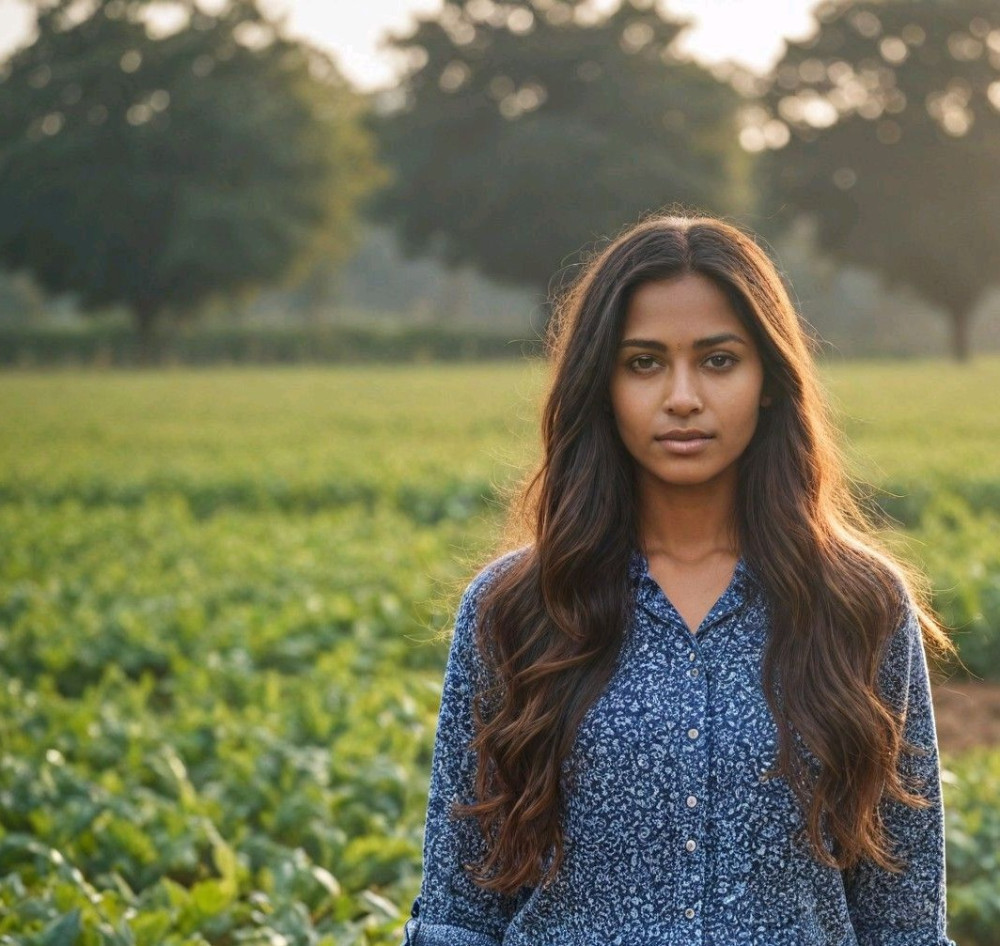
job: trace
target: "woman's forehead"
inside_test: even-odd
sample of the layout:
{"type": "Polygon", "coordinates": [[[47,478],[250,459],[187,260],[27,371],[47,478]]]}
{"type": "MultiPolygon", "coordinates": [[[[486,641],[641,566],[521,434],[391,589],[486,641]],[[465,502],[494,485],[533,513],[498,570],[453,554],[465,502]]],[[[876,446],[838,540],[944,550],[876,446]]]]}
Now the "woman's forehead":
{"type": "Polygon", "coordinates": [[[686,274],[672,279],[643,283],[632,293],[627,309],[622,335],[623,340],[635,336],[659,340],[668,345],[685,345],[710,336],[728,334],[746,338],[747,334],[726,293],[706,277],[696,274],[686,274]]]}

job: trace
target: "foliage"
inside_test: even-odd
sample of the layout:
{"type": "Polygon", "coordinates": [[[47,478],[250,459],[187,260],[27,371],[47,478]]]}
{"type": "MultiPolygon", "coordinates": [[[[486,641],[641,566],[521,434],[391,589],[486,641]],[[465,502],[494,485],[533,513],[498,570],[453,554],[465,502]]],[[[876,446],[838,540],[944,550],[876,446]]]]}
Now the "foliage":
{"type": "MultiPolygon", "coordinates": [[[[325,946],[394,946],[418,886],[427,781],[448,627],[460,589],[493,540],[502,490],[535,458],[536,399],[545,377],[538,365],[509,365],[92,373],[0,375],[0,944],[315,944],[325,946]]],[[[949,364],[853,365],[827,369],[859,455],[879,463],[882,483],[934,477],[943,486],[921,506],[911,530],[916,555],[926,551],[937,589],[968,581],[985,593],[996,579],[976,577],[975,562],[995,560],[995,514],[952,493],[978,462],[977,477],[999,481],[995,416],[976,398],[955,430],[916,396],[933,370],[936,389],[950,396],[996,384],[1000,362],[981,360],[965,375],[949,364]],[[932,429],[947,449],[925,450],[932,429]],[[870,398],[882,378],[886,397],[870,398]]],[[[994,750],[946,760],[951,911],[963,946],[993,943],[998,931],[995,891],[999,773],[994,750]]],[[[1000,617],[989,611],[981,629],[996,641],[1000,617]]]]}
{"type": "Polygon", "coordinates": [[[129,307],[144,338],[158,321],[193,311],[215,295],[240,295],[298,274],[320,254],[338,258],[348,249],[355,205],[379,180],[368,139],[359,125],[359,104],[325,54],[286,37],[252,0],[232,0],[213,16],[189,2],[155,3],[150,0],[101,0],[84,14],[79,4],[61,0],[37,7],[38,38],[4,64],[0,91],[0,261],[8,268],[28,270],[45,291],[76,293],[82,306],[93,311],[119,304],[129,307]],[[178,28],[164,36],[154,24],[171,12],[181,17],[178,28]]]}
{"type": "Polygon", "coordinates": [[[995,503],[976,513],[959,497],[946,493],[933,497],[922,513],[911,554],[932,576],[936,591],[935,607],[946,625],[952,629],[965,669],[980,678],[1000,679],[1000,517],[995,503]]]}
{"type": "Polygon", "coordinates": [[[487,276],[544,289],[571,253],[629,223],[652,206],[677,202],[720,213],[738,212],[746,202],[747,155],[736,145],[736,93],[697,64],[676,58],[670,47],[685,25],[663,17],[650,4],[629,0],[609,15],[596,15],[582,2],[494,2],[490,0],[449,0],[438,15],[420,20],[413,35],[396,38],[395,45],[414,65],[399,90],[403,101],[376,122],[385,162],[395,171],[395,181],[379,196],[378,213],[397,224],[405,246],[413,252],[435,246],[448,263],[473,263],[487,276]]]}
{"type": "Polygon", "coordinates": [[[88,510],[69,502],[41,517],[26,507],[4,507],[2,530],[20,536],[17,556],[6,561],[0,733],[0,825],[0,933],[36,933],[70,906],[81,908],[83,925],[113,943],[128,930],[149,942],[224,942],[239,930],[259,942],[280,934],[292,942],[352,943],[397,924],[399,884],[411,883],[419,852],[418,781],[409,774],[424,764],[437,690],[410,674],[440,660],[440,645],[421,647],[446,621],[431,579],[448,559],[449,530],[413,526],[391,513],[360,517],[354,509],[305,517],[221,512],[207,529],[181,504],[152,502],[137,510],[88,510]]]}
{"type": "Polygon", "coordinates": [[[958,759],[945,759],[942,776],[946,811],[946,838],[948,849],[948,864],[950,935],[962,946],[993,946],[1000,930],[1000,886],[996,883],[1000,873],[1000,752],[994,749],[981,749],[958,759]]]}
{"type": "Polygon", "coordinates": [[[969,315],[986,289],[996,283],[1000,246],[995,220],[1000,212],[1000,193],[995,172],[1000,156],[1000,22],[994,0],[959,0],[933,4],[920,0],[843,0],[819,5],[816,34],[803,41],[789,43],[761,105],[750,112],[753,127],[746,138],[760,148],[770,145],[760,168],[771,193],[766,205],[784,210],[783,219],[802,213],[814,219],[819,247],[842,262],[873,268],[891,283],[905,283],[945,310],[951,323],[955,356],[968,357],[969,315]]]}

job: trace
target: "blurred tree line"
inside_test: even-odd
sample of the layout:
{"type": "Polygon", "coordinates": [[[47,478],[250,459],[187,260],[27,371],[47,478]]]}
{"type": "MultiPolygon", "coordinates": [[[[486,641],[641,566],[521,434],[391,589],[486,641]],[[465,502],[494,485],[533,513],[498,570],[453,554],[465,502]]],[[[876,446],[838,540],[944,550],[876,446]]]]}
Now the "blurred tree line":
{"type": "MultiPolygon", "coordinates": [[[[790,44],[770,75],[758,76],[728,65],[709,68],[679,56],[675,41],[688,25],[651,0],[628,0],[603,13],[586,0],[452,0],[391,43],[407,63],[397,87],[366,97],[351,89],[329,57],[287,33],[252,0],[231,0],[213,15],[189,0],[37,0],[38,37],[0,67],[0,263],[22,276],[0,282],[0,305],[38,311],[37,293],[71,293],[85,311],[126,310],[141,333],[200,314],[294,309],[319,319],[332,296],[364,295],[387,301],[425,286],[437,311],[453,319],[482,306],[482,274],[499,284],[486,308],[523,306],[544,320],[545,299],[572,277],[581,259],[643,213],[676,206],[721,214],[760,231],[790,266],[799,295],[827,295],[842,273],[871,273],[864,310],[896,332],[927,332],[919,312],[938,311],[956,357],[968,357],[973,316],[987,304],[1000,268],[1000,5],[994,0],[842,0],[818,5],[813,36],[790,44]],[[413,258],[438,261],[432,271],[401,261],[396,245],[413,258]],[[341,265],[368,233],[346,274],[341,265]]],[[[846,305],[861,282],[834,286],[846,305]]]]}
{"type": "Polygon", "coordinates": [[[350,250],[358,201],[382,181],[371,138],[361,126],[362,99],[349,88],[326,53],[285,36],[280,24],[268,18],[254,0],[232,0],[212,16],[191,0],[97,0],[91,3],[57,0],[37,3],[37,39],[5,63],[0,84],[0,257],[9,269],[28,271],[47,293],[74,293],[85,311],[124,305],[146,344],[164,318],[188,319],[214,300],[248,298],[263,286],[300,280],[317,260],[336,263],[350,250]]]}

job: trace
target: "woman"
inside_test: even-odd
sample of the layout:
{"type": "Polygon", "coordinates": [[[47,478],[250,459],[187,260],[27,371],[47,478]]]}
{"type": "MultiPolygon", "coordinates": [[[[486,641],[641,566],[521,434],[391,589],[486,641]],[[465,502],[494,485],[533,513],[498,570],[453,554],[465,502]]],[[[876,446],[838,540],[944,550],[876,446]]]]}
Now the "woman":
{"type": "Polygon", "coordinates": [[[472,581],[460,604],[443,690],[425,835],[423,886],[405,930],[414,946],[692,946],[946,945],[944,849],[938,757],[924,646],[944,654],[951,645],[925,609],[914,579],[876,543],[843,478],[805,334],[772,263],[748,235],[714,218],[659,217],[632,228],[593,260],[562,304],[552,329],[554,373],[543,417],[544,460],[523,491],[521,507],[533,541],[495,561],[472,581]]]}

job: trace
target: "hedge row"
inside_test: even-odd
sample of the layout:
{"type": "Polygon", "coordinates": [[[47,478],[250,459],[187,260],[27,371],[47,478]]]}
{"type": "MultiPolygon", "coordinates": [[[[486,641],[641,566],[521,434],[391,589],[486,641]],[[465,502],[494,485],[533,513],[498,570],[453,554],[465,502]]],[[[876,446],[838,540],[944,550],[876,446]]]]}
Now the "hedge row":
{"type": "Polygon", "coordinates": [[[541,355],[542,341],[535,333],[525,332],[523,337],[511,337],[514,333],[441,326],[346,326],[326,325],[309,327],[180,327],[155,339],[145,360],[142,356],[138,336],[127,326],[96,326],[84,328],[0,327],[0,367],[60,366],[129,367],[141,364],[172,365],[316,363],[459,361],[518,358],[541,355]]]}

